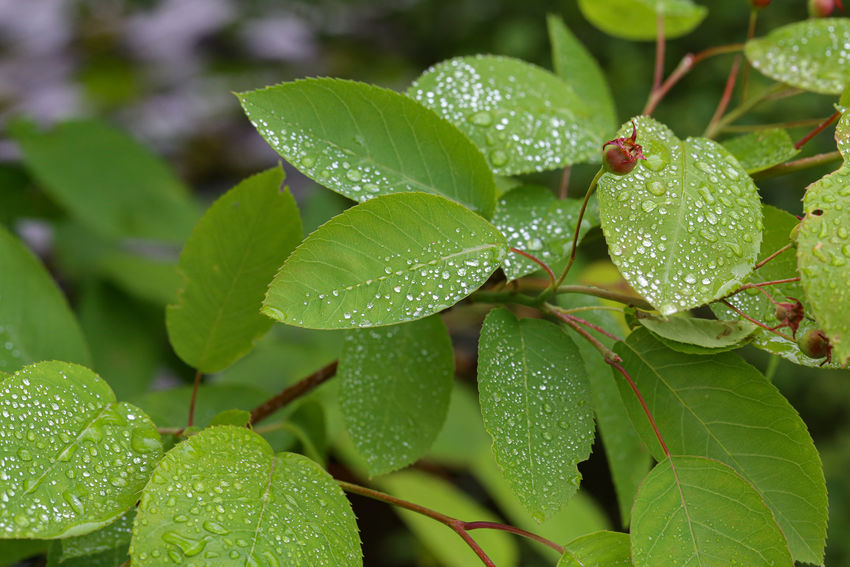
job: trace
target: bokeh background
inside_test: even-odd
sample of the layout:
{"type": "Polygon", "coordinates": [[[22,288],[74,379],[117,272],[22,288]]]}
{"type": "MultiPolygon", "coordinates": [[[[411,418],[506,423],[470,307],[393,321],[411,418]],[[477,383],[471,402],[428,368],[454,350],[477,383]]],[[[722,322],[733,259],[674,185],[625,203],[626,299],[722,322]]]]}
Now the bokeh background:
{"type": "MultiPolygon", "coordinates": [[[[161,301],[107,278],[87,275],[84,244],[71,253],[56,244],[56,235],[67,219],[19,163],[19,150],[4,130],[23,116],[45,126],[70,118],[97,117],[131,133],[168,161],[201,202],[208,203],[243,178],[280,161],[244,117],[233,93],[306,76],[330,76],[361,80],[401,91],[429,65],[453,56],[481,53],[508,55],[552,68],[544,17],[549,13],[558,14],[599,60],[611,84],[621,121],[641,111],[651,83],[654,44],[628,42],[605,35],[585,22],[573,0],[241,0],[0,0],[0,222],[15,232],[41,256],[66,291],[90,334],[97,334],[99,305],[122,305],[118,312],[137,326],[116,331],[136,354],[131,377],[112,385],[127,400],[149,389],[178,385],[192,377],[165,342],[161,301]]],[[[850,387],[848,371],[813,370],[770,358],[753,349],[743,350],[753,364],[767,371],[807,422],[823,457],[829,487],[831,523],[827,565],[850,565],[850,387]]],[[[654,114],[682,136],[701,134],[717,105],[732,57],[723,55],[704,62],[674,88],[654,114]]],[[[365,543],[367,566],[438,565],[435,559],[404,530],[388,507],[354,499],[365,543]]],[[[258,382],[274,389],[333,358],[336,340],[276,330],[274,353],[248,360],[239,371],[256,374],[258,382]],[[268,367],[284,360],[285,372],[268,367]]],[[[684,54],[721,44],[744,41],[750,4],[745,0],[705,2],[710,14],[695,32],[667,44],[668,73],[684,54]]],[[[307,231],[348,205],[344,199],[316,185],[285,163],[289,184],[300,203],[307,231]]],[[[761,106],[744,123],[823,117],[832,113],[833,98],[808,93],[761,106]]],[[[797,214],[805,186],[832,168],[825,167],[759,183],[765,201],[797,214]]],[[[583,468],[586,490],[617,526],[616,504],[600,448],[583,468]]],[[[760,14],[758,33],[807,17],[805,0],[776,0],[760,14]]],[[[487,493],[462,470],[444,473],[488,506],[487,493]]],[[[596,167],[576,166],[572,175],[571,194],[581,194],[596,167]]],[[[830,128],[807,145],[803,156],[834,149],[830,128]]],[[[590,239],[589,255],[605,256],[600,233],[590,239]]],[[[556,188],[561,173],[534,175],[535,180],[556,188]]],[[[460,378],[470,381],[475,372],[471,364],[459,368],[460,378]]],[[[527,549],[523,565],[540,564],[540,558],[527,549]]],[[[16,560],[10,552],[5,558],[0,545],[0,566],[16,560]]],[[[753,89],[767,83],[753,73],[753,89]]],[[[806,128],[791,131],[795,139],[806,133],[806,128]]],[[[474,358],[474,335],[468,352],[474,358]]]]}

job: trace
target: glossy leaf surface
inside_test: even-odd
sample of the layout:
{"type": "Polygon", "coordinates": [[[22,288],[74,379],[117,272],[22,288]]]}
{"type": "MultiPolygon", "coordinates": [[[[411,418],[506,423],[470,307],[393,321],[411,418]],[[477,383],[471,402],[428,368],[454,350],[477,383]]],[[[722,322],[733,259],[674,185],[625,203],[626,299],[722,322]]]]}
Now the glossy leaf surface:
{"type": "Polygon", "coordinates": [[[180,243],[185,239],[198,216],[198,210],[187,189],[162,160],[148,149],[126,134],[99,121],[75,121],[60,124],[51,130],[42,132],[27,123],[13,127],[13,134],[23,153],[25,163],[44,189],[75,218],[104,236],[141,238],[180,243]]]}
{"type": "Polygon", "coordinates": [[[641,325],[647,329],[661,342],[673,350],[693,354],[712,354],[738,348],[747,343],[758,327],[747,321],[724,321],[686,317],[670,317],[667,321],[650,317],[642,317],[637,320],[641,325]]]}
{"type": "Polygon", "coordinates": [[[453,380],[454,360],[451,341],[446,328],[439,316],[434,316],[399,325],[351,331],[346,336],[337,373],[340,380],[340,405],[348,431],[357,450],[366,459],[370,474],[377,475],[398,469],[412,463],[423,455],[434,441],[442,426],[447,412],[453,380]]]}
{"type": "Polygon", "coordinates": [[[52,361],[27,366],[0,382],[0,471],[0,492],[4,495],[0,504],[0,538],[54,538],[85,534],[111,522],[135,503],[162,451],[159,434],[147,416],[134,406],[116,400],[109,386],[90,370],[75,364],[52,361]]]}
{"type": "Polygon", "coordinates": [[[475,146],[452,125],[402,94],[366,84],[336,79],[318,78],[286,83],[238,95],[246,114],[263,137],[279,154],[306,175],[326,187],[357,201],[397,192],[423,192],[442,195],[479,212],[487,218],[492,214],[495,198],[493,177],[475,146]]]}
{"type": "Polygon", "coordinates": [[[729,152],[733,154],[743,168],[750,174],[764,170],[789,160],[798,154],[799,150],[794,147],[794,143],[785,129],[777,128],[772,128],[754,132],[726,140],[722,144],[729,152]]]}
{"type": "MultiPolygon", "coordinates": [[[[800,221],[792,214],[768,205],[763,205],[764,225],[765,225],[759,258],[763,260],[789,243],[789,233],[800,221]]],[[[791,330],[787,328],[776,329],[786,337],[759,328],[753,334],[753,345],[768,352],[779,355],[792,362],[806,366],[818,366],[825,360],[811,358],[805,355],[791,337],[791,330]]],[[[741,311],[771,327],[775,327],[781,323],[775,316],[776,307],[764,294],[754,289],[749,289],[728,298],[729,302],[741,311]]],[[[754,272],[749,279],[754,282],[764,282],[791,279],[799,276],[794,248],[782,253],[754,272]]],[[[799,280],[786,283],[772,285],[764,289],[778,302],[792,302],[796,299],[801,301],[805,312],[810,313],[811,311],[799,280]]],[[[714,303],[710,306],[717,317],[726,320],[743,320],[739,314],[719,303],[714,303]]],[[[817,327],[817,323],[805,317],[800,324],[797,336],[801,336],[809,329],[817,327]]]]}
{"type": "Polygon", "coordinates": [[[259,312],[266,288],[280,266],[302,238],[300,220],[296,203],[288,190],[280,190],[284,171],[279,167],[248,178],[219,198],[199,221],[185,245],[177,268],[183,277],[183,287],[178,291],[176,304],[169,305],[166,311],[166,322],[170,341],[178,355],[188,364],[204,373],[211,373],[225,368],[249,351],[257,339],[268,331],[273,323],[259,312]]]}
{"type": "Polygon", "coordinates": [[[602,142],[615,131],[617,125],[616,114],[612,95],[604,74],[600,66],[587,49],[575,36],[558,16],[550,14],[547,18],[547,25],[551,47],[554,72],[567,82],[575,93],[589,109],[596,133],[600,136],[602,142]]]}
{"type": "Polygon", "coordinates": [[[565,546],[565,553],[556,567],[632,567],[630,538],[628,534],[608,531],[600,531],[574,539],[565,546]]]}
{"type": "MultiPolygon", "coordinates": [[[[604,174],[598,182],[600,219],[612,259],[623,276],[634,289],[665,315],[704,304],[733,290],[752,269],[759,247],[762,229],[761,206],[756,187],[734,157],[716,142],[703,138],[678,139],[667,127],[648,117],[641,116],[634,119],[637,129],[637,141],[647,159],[641,160],[632,172],[623,176],[604,174]]],[[[621,135],[631,134],[632,127],[630,122],[621,129],[621,135]]]]}
{"type": "Polygon", "coordinates": [[[658,34],[657,20],[659,15],[664,15],[664,37],[673,38],[687,34],[700,24],[707,14],[707,9],[688,0],[579,0],[578,4],[583,15],[596,27],[613,36],[633,40],[654,40],[658,34]]]}
{"type": "Polygon", "coordinates": [[[592,119],[593,113],[565,80],[543,69],[517,59],[495,56],[456,57],[437,64],[426,71],[408,89],[409,95],[453,123],[471,139],[485,156],[494,173],[508,175],[553,169],[594,159],[602,141],[592,119]]]}
{"type": "Polygon", "coordinates": [[[134,525],[130,552],[134,567],[159,566],[170,560],[178,564],[213,560],[217,566],[228,567],[251,565],[331,565],[343,567],[362,565],[359,537],[353,513],[342,491],[325,471],[305,457],[291,453],[275,453],[260,436],[244,428],[217,426],[203,431],[176,446],[163,458],[143,493],[134,525]]]}
{"type": "MultiPolygon", "coordinates": [[[[536,186],[522,186],[510,190],[499,197],[492,222],[506,237],[509,245],[532,255],[544,262],[558,275],[564,269],[569,255],[582,201],[578,199],[558,200],[547,188],[536,186]]],[[[539,271],[540,265],[518,254],[511,253],[505,259],[502,266],[508,281],[539,271]]],[[[579,240],[594,226],[599,224],[594,199],[583,217],[579,240]]]]}
{"type": "Polygon", "coordinates": [[[45,268],[23,244],[0,226],[0,321],[0,371],[12,372],[29,363],[47,359],[62,359],[85,364],[89,362],[89,352],[81,330],[64,297],[45,268]]]}
{"type": "Polygon", "coordinates": [[[506,253],[506,240],[490,223],[465,208],[442,197],[420,193],[402,193],[376,198],[353,207],[327,222],[305,239],[284,264],[270,285],[262,312],[275,319],[291,325],[320,329],[381,326],[423,318],[451,306],[482,285],[499,265],[506,253]]]}
{"type": "Polygon", "coordinates": [[[635,503],[631,530],[632,556],[635,567],[656,567],[660,565],[698,565],[702,567],[726,567],[733,565],[752,567],[790,567],[794,565],[781,531],[759,495],[748,483],[731,468],[715,460],[691,456],[674,456],[659,463],[649,475],[642,486],[635,503]]]}
{"type": "Polygon", "coordinates": [[[49,549],[47,567],[118,567],[129,559],[128,552],[132,531],[132,526],[136,509],[132,509],[107,526],[103,528],[85,535],[58,540],[54,541],[49,549]]]}
{"type": "MultiPolygon", "coordinates": [[[[818,453],[804,423],[791,405],[763,375],[736,355],[724,352],[710,357],[684,354],[669,350],[652,338],[648,332],[639,328],[615,348],[643,396],[671,453],[703,456],[718,460],[734,468],[764,499],[786,536],[795,560],[818,564],[822,563],[826,532],[827,499],[824,477],[818,453]]],[[[632,420],[657,459],[662,460],[664,456],[641,407],[625,381],[620,381],[621,393],[632,420]]]]}
{"type": "Polygon", "coordinates": [[[762,73],[773,79],[802,89],[825,94],[841,94],[845,87],[850,81],[850,18],[815,18],[789,24],[773,30],[766,36],[748,41],[745,50],[749,62],[762,73]]]}
{"type": "MultiPolygon", "coordinates": [[[[409,470],[392,474],[380,480],[379,487],[396,497],[437,510],[453,517],[463,519],[474,518],[478,521],[500,521],[494,514],[473,500],[464,492],[442,479],[416,470],[409,470]]],[[[393,508],[413,533],[445,567],[468,567],[482,562],[465,542],[449,527],[430,518],[401,508],[393,508]]],[[[509,533],[485,529],[473,531],[473,537],[498,567],[515,567],[519,564],[517,546],[509,533]]]]}
{"type": "Polygon", "coordinates": [[[576,491],[581,479],[576,464],[589,456],[594,436],[594,428],[589,386],[584,363],[574,342],[557,325],[537,319],[518,319],[508,310],[500,308],[490,312],[483,325],[479,344],[478,379],[481,408],[486,428],[493,438],[493,448],[497,461],[516,494],[534,516],[541,520],[559,510],[576,491]]]}
{"type": "Polygon", "coordinates": [[[850,357],[850,113],[844,111],[836,130],[836,141],[845,161],[839,170],[822,178],[807,188],[803,202],[806,215],[801,224],[798,240],[797,259],[803,289],[811,307],[811,315],[827,336],[832,347],[832,355],[838,364],[845,365],[850,357]]]}

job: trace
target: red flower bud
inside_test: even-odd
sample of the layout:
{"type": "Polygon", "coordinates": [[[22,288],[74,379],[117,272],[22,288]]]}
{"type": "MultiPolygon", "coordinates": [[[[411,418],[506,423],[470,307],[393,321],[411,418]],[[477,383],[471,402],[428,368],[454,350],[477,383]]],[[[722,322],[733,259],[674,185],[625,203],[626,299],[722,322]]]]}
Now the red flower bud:
{"type": "Polygon", "coordinates": [[[632,122],[633,128],[633,132],[631,136],[627,138],[617,138],[606,142],[603,146],[603,165],[608,172],[617,175],[624,175],[630,172],[635,166],[638,159],[646,159],[642,152],[642,147],[636,143],[636,125],[632,122]],[[613,146],[606,150],[609,145],[613,146]]]}
{"type": "Polygon", "coordinates": [[[786,297],[794,303],[784,302],[775,303],[775,317],[781,322],[773,330],[784,327],[790,328],[792,332],[792,337],[796,337],[796,333],[800,324],[803,320],[805,316],[804,309],[800,301],[791,297],[786,297]]]}
{"type": "Polygon", "coordinates": [[[834,11],[837,8],[843,11],[844,9],[841,0],[808,0],[808,9],[810,17],[820,18],[830,16],[834,11]]]}
{"type": "Polygon", "coordinates": [[[750,0],[752,6],[758,8],[763,8],[767,6],[771,3],[771,0],[750,0]]]}

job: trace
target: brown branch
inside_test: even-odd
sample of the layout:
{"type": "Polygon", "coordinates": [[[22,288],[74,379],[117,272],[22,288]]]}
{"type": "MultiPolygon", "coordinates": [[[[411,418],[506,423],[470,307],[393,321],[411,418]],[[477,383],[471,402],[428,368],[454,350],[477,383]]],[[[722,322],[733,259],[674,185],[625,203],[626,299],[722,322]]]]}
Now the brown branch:
{"type": "Polygon", "coordinates": [[[805,136],[798,141],[794,146],[795,149],[799,149],[814,137],[829,126],[833,122],[839,119],[842,113],[841,111],[837,111],[830,116],[817,126],[805,136]]]}
{"type": "Polygon", "coordinates": [[[294,400],[308,393],[329,379],[333,377],[336,373],[338,362],[334,361],[321,369],[286,388],[278,394],[258,406],[251,411],[251,418],[250,422],[252,425],[264,419],[285,406],[294,400]]]}

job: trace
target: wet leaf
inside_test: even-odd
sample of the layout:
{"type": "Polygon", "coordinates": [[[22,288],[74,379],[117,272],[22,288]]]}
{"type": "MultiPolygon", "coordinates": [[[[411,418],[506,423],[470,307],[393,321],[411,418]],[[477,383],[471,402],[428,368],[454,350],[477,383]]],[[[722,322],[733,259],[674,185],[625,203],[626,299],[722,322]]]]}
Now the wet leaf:
{"type": "Polygon", "coordinates": [[[650,317],[638,317],[639,323],[650,331],[657,339],[668,347],[675,351],[693,354],[713,354],[742,347],[747,343],[758,327],[747,321],[725,321],[686,317],[671,317],[666,320],[650,317]]]}
{"type": "Polygon", "coordinates": [[[845,365],[850,358],[850,113],[844,111],[836,130],[836,141],[845,161],[839,170],[820,179],[807,188],[803,202],[806,215],[802,221],[798,237],[797,260],[803,289],[811,309],[809,313],[824,332],[832,345],[832,358],[841,365],[845,365]]]}
{"type": "MultiPolygon", "coordinates": [[[[637,140],[646,156],[631,173],[623,176],[604,174],[599,181],[599,208],[602,225],[612,259],[623,276],[634,289],[665,315],[702,305],[726,294],[737,287],[752,270],[760,244],[762,225],[761,206],[756,187],[734,157],[718,144],[705,138],[691,138],[681,141],[665,126],[648,117],[640,116],[634,119],[637,128],[637,140]]],[[[622,135],[631,134],[631,121],[620,130],[622,135]]]]}
{"type": "MultiPolygon", "coordinates": [[[[445,514],[468,521],[500,521],[493,513],[476,502],[465,493],[446,481],[416,470],[407,470],[383,477],[378,483],[380,488],[399,498],[431,508],[445,514]]],[[[423,515],[399,508],[393,508],[413,533],[437,559],[440,565],[448,567],[469,567],[482,562],[460,537],[449,527],[423,515]]],[[[517,546],[509,534],[495,530],[476,530],[473,537],[498,567],[515,567],[519,564],[517,546]]]]}
{"type": "Polygon", "coordinates": [[[551,14],[546,17],[551,46],[554,71],[571,86],[570,87],[588,108],[596,132],[600,137],[601,142],[606,141],[615,130],[617,125],[616,113],[610,89],[602,69],[587,49],[571,32],[560,17],[551,14]]]}
{"type": "Polygon", "coordinates": [[[493,177],[475,146],[453,126],[402,94],[362,83],[326,78],[299,80],[237,95],[246,113],[260,133],[277,152],[299,170],[322,185],[356,201],[397,192],[425,192],[444,196],[489,217],[496,201],[493,177]]]}
{"type": "Polygon", "coordinates": [[[338,368],[340,405],[348,431],[357,450],[365,459],[371,475],[380,475],[413,463],[427,451],[439,432],[445,419],[453,383],[454,359],[451,341],[447,329],[438,315],[399,325],[351,331],[347,334],[338,368]]]}
{"type": "Polygon", "coordinates": [[[599,531],[574,539],[565,546],[565,553],[556,567],[632,567],[630,538],[628,534],[608,531],[599,531]]]}
{"type": "Polygon", "coordinates": [[[789,24],[773,30],[767,36],[748,41],[745,50],[749,62],[762,73],[775,80],[810,91],[827,94],[841,94],[850,80],[850,18],[815,18],[789,24]]]}
{"type": "Polygon", "coordinates": [[[695,4],[689,0],[579,0],[578,4],[582,13],[594,26],[613,36],[633,40],[654,40],[657,36],[657,20],[659,15],[664,15],[664,37],[674,38],[687,34],[699,25],[708,13],[707,8],[695,4]]]}
{"type": "Polygon", "coordinates": [[[21,123],[12,128],[12,133],[22,150],[24,161],[42,187],[77,220],[106,237],[152,239],[180,243],[187,237],[199,213],[185,185],[178,179],[165,162],[127,134],[97,120],[64,122],[49,131],[40,132],[34,125],[21,123]]]}
{"type": "Polygon", "coordinates": [[[186,363],[204,373],[216,372],[228,366],[251,350],[256,340],[267,332],[273,323],[259,312],[266,288],[280,266],[302,238],[301,225],[296,202],[287,189],[282,191],[283,171],[280,167],[247,178],[215,202],[196,225],[181,254],[178,269],[183,277],[183,287],[177,292],[177,303],[167,306],[166,321],[169,338],[176,352],[186,363]]]}
{"type": "MultiPolygon", "coordinates": [[[[528,185],[509,190],[498,199],[492,222],[506,237],[509,245],[533,255],[547,264],[557,275],[563,270],[568,259],[582,201],[578,199],[558,200],[547,188],[528,185]]],[[[539,265],[521,255],[511,253],[503,261],[503,270],[508,280],[514,280],[540,270],[539,265]]],[[[599,225],[595,198],[583,217],[579,240],[594,226],[599,225]]]]}
{"type": "Polygon", "coordinates": [[[486,428],[493,438],[493,450],[503,473],[526,508],[540,521],[556,512],[574,495],[582,478],[575,464],[588,458],[594,438],[594,427],[589,386],[583,361],[575,344],[563,330],[553,323],[537,319],[517,319],[508,309],[498,308],[490,312],[483,325],[479,344],[478,379],[481,408],[486,428]]]}
{"type": "Polygon", "coordinates": [[[160,566],[167,562],[183,564],[215,558],[215,564],[220,567],[308,565],[361,566],[362,561],[358,531],[352,510],[342,491],[325,471],[304,456],[291,453],[275,453],[261,437],[247,429],[230,426],[217,426],[203,431],[176,446],[163,458],[143,493],[134,525],[130,552],[134,567],[160,566]]]}
{"type": "Polygon", "coordinates": [[[750,174],[764,170],[787,161],[798,154],[799,150],[794,147],[794,143],[785,129],[773,128],[747,134],[726,140],[722,144],[729,152],[733,154],[743,168],[750,174]]]}
{"type": "Polygon", "coordinates": [[[131,537],[133,520],[135,516],[135,509],[131,509],[109,525],[85,535],[58,540],[53,543],[49,551],[47,567],[118,567],[128,559],[128,549],[131,537]]]}
{"type": "MultiPolygon", "coordinates": [[[[762,260],[789,243],[789,235],[793,227],[799,223],[798,219],[789,213],[765,204],[763,210],[765,228],[758,258],[762,260]]],[[[759,328],[753,334],[752,345],[771,353],[776,354],[794,363],[806,366],[819,366],[823,359],[813,359],[805,355],[794,341],[759,328]]],[[[764,294],[752,288],[726,299],[733,305],[751,317],[771,327],[777,326],[780,322],[775,316],[775,306],[764,294]]],[[[757,283],[789,279],[799,276],[794,248],[782,253],[754,272],[747,280],[757,283]]],[[[764,288],[777,302],[790,302],[793,298],[801,301],[807,314],[812,312],[799,281],[768,286],[764,288]]],[[[719,303],[711,303],[711,309],[718,318],[726,320],[743,320],[739,314],[719,303]]],[[[808,329],[817,327],[816,323],[806,317],[800,324],[797,336],[802,336],[808,329]]],[[[785,335],[791,335],[790,328],[777,329],[785,335]]]]}
{"type": "Polygon", "coordinates": [[[110,523],[135,503],[162,451],[159,435],[150,419],[135,406],[117,401],[109,386],[90,370],[75,364],[52,361],[28,365],[0,383],[0,481],[0,538],[52,538],[82,535],[110,523]]]}
{"type": "Polygon", "coordinates": [[[593,112],[579,97],[567,82],[550,72],[520,60],[496,56],[456,57],[437,64],[423,73],[408,89],[409,95],[453,123],[470,138],[485,156],[493,172],[500,175],[509,175],[554,169],[570,164],[586,162],[597,158],[602,141],[592,118],[593,112]]]}
{"type": "Polygon", "coordinates": [[[499,265],[506,253],[506,241],[496,228],[476,214],[442,197],[420,193],[401,193],[376,198],[352,207],[323,225],[300,245],[286,261],[270,285],[262,311],[274,319],[291,325],[319,329],[383,326],[422,318],[451,306],[482,285],[499,265]]]}
{"type": "Polygon", "coordinates": [[[675,456],[663,460],[651,472],[642,486],[635,503],[631,532],[632,556],[635,567],[694,564],[704,567],[727,567],[731,565],[745,565],[749,567],[794,567],[782,533],[758,493],[731,468],[715,460],[692,456],[675,456]]]}
{"type": "MultiPolygon", "coordinates": [[[[659,344],[645,329],[639,329],[614,348],[642,394],[671,453],[703,456],[718,460],[734,468],[763,498],[785,535],[795,560],[821,565],[823,560],[827,518],[827,494],[820,458],[804,422],[780,392],[754,368],[733,353],[722,353],[708,357],[674,352],[659,344]]],[[[632,420],[656,458],[662,460],[664,456],[640,404],[624,380],[618,380],[621,393],[632,420]]],[[[725,498],[735,499],[731,490],[717,490],[725,498]]],[[[761,564],[740,560],[741,565],[761,564]]],[[[633,511],[633,531],[637,520],[633,511]]],[[[763,548],[751,541],[755,549],[763,548]]]]}
{"type": "Polygon", "coordinates": [[[62,359],[87,364],[91,358],[81,330],[64,297],[45,268],[25,246],[0,226],[0,309],[0,370],[11,372],[28,363],[48,359],[62,359]]]}

